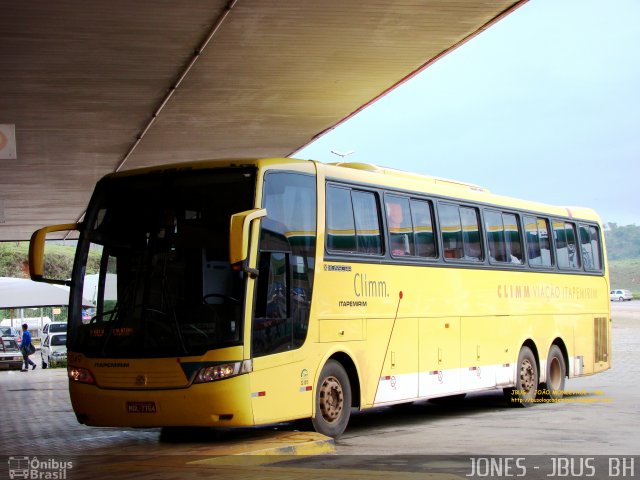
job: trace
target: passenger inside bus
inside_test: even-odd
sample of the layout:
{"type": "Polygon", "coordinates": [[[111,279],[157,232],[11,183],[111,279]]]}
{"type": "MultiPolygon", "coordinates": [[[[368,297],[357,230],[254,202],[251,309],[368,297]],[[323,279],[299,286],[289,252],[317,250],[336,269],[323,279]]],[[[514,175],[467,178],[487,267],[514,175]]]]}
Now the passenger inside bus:
{"type": "Polygon", "coordinates": [[[388,225],[390,241],[390,249],[393,256],[398,256],[411,255],[411,243],[409,235],[407,232],[411,232],[411,225],[405,225],[405,217],[401,203],[391,202],[387,202],[386,205],[388,225]]]}

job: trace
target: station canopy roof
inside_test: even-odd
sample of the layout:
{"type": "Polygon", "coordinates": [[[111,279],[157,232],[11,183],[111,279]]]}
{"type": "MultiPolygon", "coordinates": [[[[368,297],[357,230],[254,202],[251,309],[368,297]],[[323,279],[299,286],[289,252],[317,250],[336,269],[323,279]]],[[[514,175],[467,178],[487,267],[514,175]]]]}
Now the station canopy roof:
{"type": "Polygon", "coordinates": [[[518,7],[523,1],[503,0],[384,0],[188,0],[173,2],[115,0],[5,1],[0,16],[0,184],[0,241],[28,239],[34,230],[48,224],[73,223],[82,216],[96,180],[109,172],[165,163],[217,158],[288,156],[518,7]],[[12,149],[12,126],[15,126],[15,156],[12,149]]]}

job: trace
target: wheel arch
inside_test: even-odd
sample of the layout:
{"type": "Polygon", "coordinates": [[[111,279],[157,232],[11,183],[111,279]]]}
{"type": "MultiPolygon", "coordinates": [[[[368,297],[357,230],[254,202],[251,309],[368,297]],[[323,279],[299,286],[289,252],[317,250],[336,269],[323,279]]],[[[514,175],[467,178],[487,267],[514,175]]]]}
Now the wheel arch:
{"type": "Polygon", "coordinates": [[[549,352],[553,346],[557,346],[560,350],[562,354],[564,360],[565,366],[565,378],[569,378],[569,361],[568,350],[564,341],[560,336],[554,339],[549,348],[549,352]]]}
{"type": "Polygon", "coordinates": [[[352,358],[347,353],[340,351],[334,353],[324,361],[325,364],[328,360],[334,360],[340,363],[347,373],[349,379],[351,390],[351,406],[359,408],[361,404],[361,394],[359,376],[357,368],[352,358]]]}
{"type": "Polygon", "coordinates": [[[522,347],[528,347],[532,352],[534,356],[536,362],[536,366],[538,370],[538,377],[540,380],[541,376],[541,368],[540,357],[538,349],[534,341],[530,338],[528,339],[522,344],[521,348],[522,350],[522,347]]]}

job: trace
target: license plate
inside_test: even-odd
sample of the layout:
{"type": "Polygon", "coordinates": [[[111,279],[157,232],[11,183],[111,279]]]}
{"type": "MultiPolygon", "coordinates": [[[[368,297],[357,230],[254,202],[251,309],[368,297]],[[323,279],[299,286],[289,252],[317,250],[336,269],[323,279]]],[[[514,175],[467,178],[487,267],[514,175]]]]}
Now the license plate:
{"type": "Polygon", "coordinates": [[[157,411],[155,402],[127,402],[127,409],[128,413],[134,413],[132,414],[143,413],[156,413],[157,411]]]}

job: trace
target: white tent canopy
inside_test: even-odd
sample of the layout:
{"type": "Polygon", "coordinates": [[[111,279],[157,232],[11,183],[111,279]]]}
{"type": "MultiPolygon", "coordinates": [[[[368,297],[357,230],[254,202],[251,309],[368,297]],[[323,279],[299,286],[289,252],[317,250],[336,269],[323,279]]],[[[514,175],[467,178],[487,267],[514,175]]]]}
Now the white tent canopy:
{"type": "MultiPolygon", "coordinates": [[[[69,287],[54,285],[20,278],[0,277],[0,308],[22,308],[46,306],[66,306],[69,302],[69,287]]],[[[83,304],[87,306],[91,306],[94,304],[89,300],[83,298],[83,304]]]]}
{"type": "MultiPolygon", "coordinates": [[[[99,279],[98,274],[91,274],[89,275],[85,275],[84,280],[83,297],[92,302],[91,305],[94,305],[97,301],[97,295],[99,279]]],[[[105,279],[104,300],[117,300],[117,278],[116,274],[107,274],[105,279]]]]}

